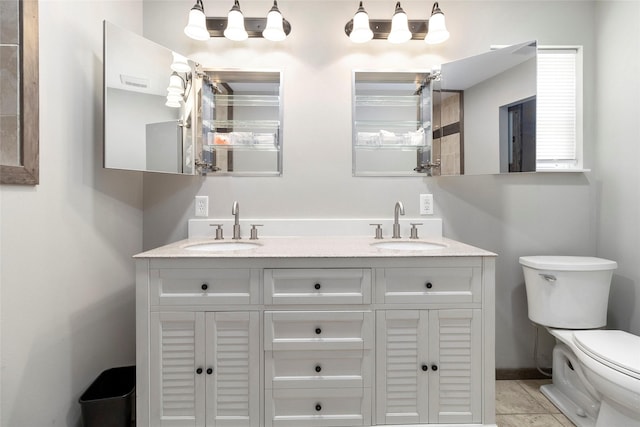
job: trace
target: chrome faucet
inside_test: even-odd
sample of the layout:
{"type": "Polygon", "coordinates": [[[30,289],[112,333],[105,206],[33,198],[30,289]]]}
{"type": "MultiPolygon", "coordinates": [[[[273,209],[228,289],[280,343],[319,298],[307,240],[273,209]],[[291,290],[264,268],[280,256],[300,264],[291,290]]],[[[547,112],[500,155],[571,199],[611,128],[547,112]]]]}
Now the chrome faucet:
{"type": "Polygon", "coordinates": [[[232,215],[234,215],[233,236],[232,238],[237,240],[242,238],[241,237],[240,233],[239,214],[240,212],[239,207],[239,203],[236,201],[234,201],[232,209],[232,215]]]}
{"type": "Polygon", "coordinates": [[[392,238],[400,238],[400,232],[399,215],[404,215],[405,213],[403,203],[399,201],[395,203],[394,216],[393,233],[392,238]]]}

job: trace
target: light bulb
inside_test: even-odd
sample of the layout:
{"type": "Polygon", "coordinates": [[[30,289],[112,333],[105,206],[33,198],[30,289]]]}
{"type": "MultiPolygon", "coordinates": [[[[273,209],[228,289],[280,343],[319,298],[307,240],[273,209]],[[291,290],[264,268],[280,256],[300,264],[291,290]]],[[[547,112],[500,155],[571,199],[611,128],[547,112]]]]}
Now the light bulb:
{"type": "Polygon", "coordinates": [[[277,1],[275,0],[273,6],[269,12],[267,16],[267,21],[266,26],[262,33],[264,38],[273,41],[281,41],[286,38],[286,34],[283,28],[283,18],[277,6],[277,1]]]}
{"type": "Polygon", "coordinates": [[[446,28],[444,15],[439,7],[438,2],[435,2],[432,9],[432,14],[428,22],[428,31],[425,37],[424,41],[428,44],[436,44],[441,43],[445,41],[449,38],[450,34],[446,28]]]}
{"type": "Polygon", "coordinates": [[[240,9],[239,2],[238,0],[235,0],[234,5],[228,14],[227,22],[227,26],[224,32],[224,36],[229,39],[235,41],[242,41],[248,39],[248,34],[246,31],[244,24],[244,17],[240,9]]]}
{"type": "Polygon", "coordinates": [[[363,6],[363,2],[360,2],[359,7],[353,19],[353,28],[349,36],[352,41],[356,43],[362,43],[370,41],[373,37],[373,33],[370,28],[369,19],[368,15],[363,6]]]}
{"type": "Polygon", "coordinates": [[[399,2],[397,2],[395,12],[392,19],[392,26],[391,31],[388,36],[388,41],[395,44],[402,43],[406,42],[412,38],[412,34],[408,27],[408,19],[406,14],[401,7],[399,2]]]}
{"type": "Polygon", "coordinates": [[[206,18],[201,0],[197,0],[196,4],[192,8],[189,13],[188,25],[184,29],[184,33],[189,37],[196,40],[202,40],[200,41],[208,40],[210,36],[206,26],[206,18]]]}

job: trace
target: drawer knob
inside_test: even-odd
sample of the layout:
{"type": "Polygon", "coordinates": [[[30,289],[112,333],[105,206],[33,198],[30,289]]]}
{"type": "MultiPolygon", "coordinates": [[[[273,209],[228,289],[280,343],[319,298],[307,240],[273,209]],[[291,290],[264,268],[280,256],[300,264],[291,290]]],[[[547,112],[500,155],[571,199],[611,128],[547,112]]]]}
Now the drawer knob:
{"type": "Polygon", "coordinates": [[[317,290],[321,289],[321,284],[319,283],[315,283],[314,288],[317,290]]]}
{"type": "Polygon", "coordinates": [[[321,328],[316,328],[315,331],[315,333],[319,335],[319,334],[323,333],[322,332],[321,328]]]}
{"type": "Polygon", "coordinates": [[[208,368],[206,372],[209,376],[210,375],[213,373],[213,369],[212,368],[208,368]]]}
{"type": "Polygon", "coordinates": [[[424,363],[421,367],[422,370],[424,371],[428,371],[429,367],[425,364],[424,363]]]}
{"type": "Polygon", "coordinates": [[[315,410],[317,411],[321,411],[322,409],[321,403],[320,405],[319,403],[315,405],[315,410]]]}
{"type": "Polygon", "coordinates": [[[202,375],[203,369],[201,368],[197,368],[196,370],[196,374],[200,375],[201,373],[202,375]]]}
{"type": "Polygon", "coordinates": [[[431,289],[433,286],[431,282],[427,282],[425,286],[427,287],[425,288],[431,289]]]}
{"type": "Polygon", "coordinates": [[[315,367],[315,371],[318,373],[321,372],[322,368],[320,365],[316,365],[315,367]]]}
{"type": "Polygon", "coordinates": [[[207,283],[203,283],[201,286],[201,288],[204,292],[205,291],[208,289],[208,285],[207,283]]]}
{"type": "Polygon", "coordinates": [[[431,368],[433,371],[437,371],[438,370],[438,366],[434,364],[434,365],[431,366],[431,368]]]}

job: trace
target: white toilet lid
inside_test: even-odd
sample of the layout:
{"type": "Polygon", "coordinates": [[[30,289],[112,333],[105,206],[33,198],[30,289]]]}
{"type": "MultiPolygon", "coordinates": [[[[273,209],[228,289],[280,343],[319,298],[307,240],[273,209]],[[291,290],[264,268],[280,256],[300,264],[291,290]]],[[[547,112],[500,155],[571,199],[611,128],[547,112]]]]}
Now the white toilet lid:
{"type": "Polygon", "coordinates": [[[579,348],[591,357],[612,368],[635,378],[640,379],[640,337],[620,330],[586,330],[582,331],[573,331],[574,341],[579,348]]]}
{"type": "Polygon", "coordinates": [[[542,270],[569,271],[589,271],[612,270],[617,268],[617,262],[601,258],[581,256],[524,256],[519,258],[520,264],[532,268],[542,270]]]}

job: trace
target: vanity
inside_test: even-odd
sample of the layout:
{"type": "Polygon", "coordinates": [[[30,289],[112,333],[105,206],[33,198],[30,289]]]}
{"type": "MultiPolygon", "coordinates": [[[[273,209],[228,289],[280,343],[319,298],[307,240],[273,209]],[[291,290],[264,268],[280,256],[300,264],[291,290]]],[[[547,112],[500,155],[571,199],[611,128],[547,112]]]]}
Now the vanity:
{"type": "Polygon", "coordinates": [[[253,240],[215,240],[211,237],[191,238],[136,255],[137,399],[137,426],[303,427],[408,425],[495,425],[495,301],[495,254],[445,238],[429,239],[376,239],[358,236],[330,237],[263,237],[253,240]],[[401,243],[398,248],[371,245],[377,242],[401,243]],[[412,242],[431,242],[427,249],[410,246],[412,242]]]}

